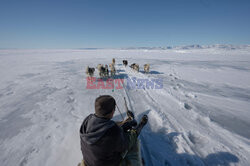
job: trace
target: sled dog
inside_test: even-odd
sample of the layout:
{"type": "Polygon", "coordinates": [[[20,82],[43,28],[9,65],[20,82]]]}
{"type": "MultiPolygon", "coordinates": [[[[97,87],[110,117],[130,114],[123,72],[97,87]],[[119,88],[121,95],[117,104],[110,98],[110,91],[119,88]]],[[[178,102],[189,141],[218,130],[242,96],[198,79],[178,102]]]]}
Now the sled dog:
{"type": "Polygon", "coordinates": [[[110,71],[111,74],[109,75],[114,76],[116,72],[116,71],[115,67],[113,63],[111,63],[110,65],[109,63],[110,71]]]}
{"type": "Polygon", "coordinates": [[[144,71],[145,73],[149,73],[150,65],[149,64],[145,64],[144,67],[144,71]]]}
{"type": "Polygon", "coordinates": [[[125,65],[125,68],[128,64],[128,61],[127,60],[123,60],[123,65],[125,65]]]}
{"type": "Polygon", "coordinates": [[[91,77],[94,75],[95,68],[90,68],[88,65],[86,69],[86,74],[91,77]]]}
{"type": "Polygon", "coordinates": [[[112,64],[115,65],[115,58],[112,59],[112,64]]]}
{"type": "Polygon", "coordinates": [[[133,63],[133,65],[132,63],[130,67],[136,71],[139,72],[139,65],[135,63],[133,63]]]}

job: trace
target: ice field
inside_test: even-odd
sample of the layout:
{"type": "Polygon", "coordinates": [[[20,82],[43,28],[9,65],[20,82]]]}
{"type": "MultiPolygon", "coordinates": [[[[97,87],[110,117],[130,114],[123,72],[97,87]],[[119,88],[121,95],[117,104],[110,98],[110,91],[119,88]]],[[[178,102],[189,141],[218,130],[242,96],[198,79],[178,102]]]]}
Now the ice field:
{"type": "MultiPolygon", "coordinates": [[[[107,49],[51,50],[0,50],[0,160],[1,166],[76,166],[82,159],[80,148],[79,128],[84,118],[94,111],[94,102],[96,97],[103,94],[112,95],[116,100],[120,109],[124,112],[124,97],[128,100],[128,107],[135,113],[137,120],[144,114],[149,115],[149,122],[143,130],[139,138],[142,146],[142,154],[147,166],[200,166],[204,165],[221,166],[237,165],[244,166],[250,166],[250,46],[227,46],[216,45],[207,47],[178,47],[169,49],[151,48],[107,49]],[[116,75],[113,79],[124,79],[123,89],[87,89],[87,78],[85,71],[86,66],[95,67],[99,64],[111,64],[112,57],[116,59],[116,75]],[[127,86],[127,80],[133,78],[140,80],[141,86],[130,90],[127,86]],[[163,80],[161,88],[146,88],[146,81],[158,80],[163,80]],[[136,72],[129,68],[122,65],[124,59],[128,60],[129,64],[137,62],[140,66],[140,71],[136,72]],[[147,75],[142,71],[145,63],[150,64],[150,71],[147,75]]],[[[114,119],[121,120],[120,113],[116,111],[114,119]]],[[[99,78],[97,68],[94,77],[99,78]]]]}

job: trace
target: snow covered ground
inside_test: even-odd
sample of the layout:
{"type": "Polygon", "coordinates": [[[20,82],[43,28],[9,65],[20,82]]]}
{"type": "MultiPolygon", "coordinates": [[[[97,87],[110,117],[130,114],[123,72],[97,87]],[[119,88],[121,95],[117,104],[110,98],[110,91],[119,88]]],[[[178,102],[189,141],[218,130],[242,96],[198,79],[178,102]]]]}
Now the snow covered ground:
{"type": "MultiPolygon", "coordinates": [[[[65,50],[0,50],[0,160],[1,166],[52,166],[56,165],[65,166],[75,166],[82,158],[80,149],[79,128],[84,118],[89,114],[94,112],[94,99],[101,94],[111,94],[117,101],[119,108],[124,111],[124,103],[123,96],[127,99],[129,107],[135,113],[137,120],[144,114],[148,114],[149,122],[141,134],[140,139],[142,146],[142,154],[148,166],[170,165],[174,166],[195,165],[202,165],[225,166],[234,165],[249,166],[250,164],[250,46],[231,48],[231,46],[223,47],[212,46],[203,48],[190,47],[167,49],[129,49],[65,50]],[[112,58],[116,58],[116,68],[118,72],[116,78],[125,78],[124,89],[86,89],[87,85],[85,70],[86,66],[95,67],[100,63],[109,64],[112,58]],[[126,79],[133,78],[146,80],[163,79],[163,89],[128,89],[126,79]],[[122,64],[122,59],[127,59],[129,63],[138,63],[140,67],[140,73],[132,71],[129,67],[125,68],[122,64]],[[144,74],[142,65],[147,63],[151,65],[150,74],[144,74]]],[[[114,119],[121,119],[117,111],[114,119]]],[[[99,77],[96,71],[94,76],[99,77]]]]}

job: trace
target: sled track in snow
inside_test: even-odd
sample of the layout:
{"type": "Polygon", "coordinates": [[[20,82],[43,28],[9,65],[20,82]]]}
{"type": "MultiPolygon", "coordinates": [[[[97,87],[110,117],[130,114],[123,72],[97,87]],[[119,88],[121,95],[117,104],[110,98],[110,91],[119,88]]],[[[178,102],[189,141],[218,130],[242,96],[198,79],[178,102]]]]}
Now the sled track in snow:
{"type": "MultiPolygon", "coordinates": [[[[140,89],[142,90],[144,95],[147,98],[144,98],[145,102],[147,100],[153,103],[154,104],[149,107],[153,109],[154,110],[149,109],[154,112],[161,117],[161,120],[165,123],[173,130],[179,133],[182,138],[193,152],[195,151],[190,147],[190,146],[188,142],[183,134],[181,134],[182,129],[178,124],[175,119],[172,115],[167,115],[166,113],[162,112],[160,107],[158,106],[159,104],[154,97],[150,94],[148,90],[144,89],[140,89]],[[171,118],[167,117],[170,116],[171,118]]],[[[147,141],[145,137],[145,133],[143,130],[140,136],[141,142],[143,146],[142,147],[142,157],[143,155],[145,162],[146,160],[146,165],[153,166],[154,164],[152,157],[158,157],[158,153],[156,152],[150,152],[149,148],[147,145],[147,141]]],[[[128,102],[128,107],[130,107],[131,111],[136,112],[133,105],[132,104],[131,98],[128,91],[123,82],[124,91],[126,98],[128,102]]],[[[141,73],[137,73],[133,75],[143,76],[143,78],[145,78],[149,79],[149,77],[144,75],[145,74],[138,75],[141,73]]],[[[161,158],[164,163],[168,165],[172,165],[164,158],[161,158]]],[[[165,92],[165,89],[162,90],[164,90],[164,94],[166,93],[170,95],[171,96],[176,100],[178,100],[173,95],[167,92],[165,92]]],[[[129,75],[129,74],[126,69],[124,70],[127,75],[129,75]]],[[[173,146],[175,145],[171,145],[169,146],[173,146]]]]}
{"type": "MultiPolygon", "coordinates": [[[[181,139],[182,139],[192,152],[195,153],[195,151],[190,144],[186,137],[182,132],[182,128],[175,119],[172,115],[168,115],[160,110],[159,104],[154,97],[154,96],[151,95],[147,89],[140,89],[142,90],[145,97],[147,97],[143,100],[147,100],[152,102],[154,104],[150,106],[157,115],[159,115],[164,123],[166,122],[169,127],[173,130],[180,134],[181,139]],[[171,118],[167,117],[170,116],[171,118]]],[[[145,162],[146,160],[146,165],[151,166],[155,165],[154,164],[152,157],[158,157],[158,154],[154,154],[156,153],[154,152],[151,153],[148,146],[147,147],[147,142],[145,137],[144,134],[143,130],[140,136],[141,142],[143,146],[142,147],[142,157],[143,155],[145,162]]],[[[128,107],[130,107],[131,111],[136,112],[133,106],[132,105],[131,98],[129,95],[129,93],[126,88],[123,82],[124,91],[126,98],[128,102],[128,107]]],[[[163,89],[165,95],[165,93],[166,93],[172,97],[173,97],[173,99],[177,101],[178,99],[172,94],[163,89]]],[[[165,164],[169,166],[170,165],[172,165],[164,158],[162,158],[165,164]]],[[[138,75],[137,73],[132,75],[144,76],[142,77],[145,78],[149,79],[149,77],[144,75],[145,74],[138,75]]],[[[124,70],[128,76],[129,74],[125,68],[125,70],[124,70]]],[[[205,164],[204,163],[201,160],[197,162],[205,164]]],[[[170,146],[175,146],[173,145],[172,145],[170,146]]]]}
{"type": "MultiPolygon", "coordinates": [[[[142,149],[142,156],[145,162],[146,159],[146,161],[145,165],[148,166],[153,166],[153,162],[152,162],[150,153],[148,148],[145,142],[143,131],[142,131],[140,135],[142,146],[141,145],[142,149]]],[[[123,81],[124,93],[126,95],[126,99],[128,102],[127,101],[128,106],[132,112],[135,112],[133,106],[132,106],[130,98],[126,89],[124,85],[124,83],[123,81]]]]}
{"type": "MultiPolygon", "coordinates": [[[[145,166],[164,165],[170,166],[173,165],[208,165],[220,163],[224,163],[228,164],[233,162],[237,163],[240,155],[238,147],[232,146],[228,140],[223,136],[229,133],[216,124],[210,121],[210,119],[196,112],[195,107],[193,108],[192,102],[196,97],[189,96],[190,92],[181,88],[186,86],[181,84],[180,79],[172,79],[176,75],[172,73],[170,77],[164,76],[166,80],[164,88],[158,91],[157,90],[143,89],[133,90],[127,89],[126,82],[123,82],[124,95],[127,100],[128,107],[134,112],[137,117],[143,114],[149,114],[149,123],[140,135],[142,155],[145,161],[145,166]],[[203,146],[211,150],[209,153],[203,151],[203,146]],[[219,140],[214,140],[210,137],[219,138],[219,140]],[[191,108],[188,109],[189,104],[191,104],[191,108]],[[220,131],[224,133],[218,133],[217,131],[220,131]],[[219,153],[216,148],[220,149],[219,153]],[[161,150],[162,147],[165,150],[161,150]]],[[[117,66],[121,71],[119,74],[128,76],[130,78],[135,77],[141,79],[149,79],[161,78],[154,75],[147,75],[135,72],[126,67],[117,66]]],[[[241,154],[247,153],[247,151],[242,150],[241,154]]]]}
{"type": "MultiPolygon", "coordinates": [[[[153,166],[153,164],[150,153],[149,149],[146,144],[146,142],[144,136],[144,132],[142,131],[140,135],[141,142],[142,144],[141,149],[142,147],[142,156],[145,162],[145,165],[148,166],[153,166]]],[[[131,103],[131,100],[129,96],[126,88],[125,87],[124,83],[123,81],[123,86],[125,97],[127,101],[128,108],[133,112],[135,112],[135,111],[131,103]]]]}

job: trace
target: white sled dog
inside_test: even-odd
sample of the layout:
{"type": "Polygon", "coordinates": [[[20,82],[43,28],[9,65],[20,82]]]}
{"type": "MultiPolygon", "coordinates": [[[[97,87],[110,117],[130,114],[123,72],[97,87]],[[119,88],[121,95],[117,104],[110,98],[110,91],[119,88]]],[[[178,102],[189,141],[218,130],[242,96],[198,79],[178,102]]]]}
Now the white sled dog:
{"type": "Polygon", "coordinates": [[[148,64],[144,64],[144,71],[145,73],[149,73],[150,65],[148,64]]]}
{"type": "Polygon", "coordinates": [[[135,63],[134,63],[130,65],[131,68],[138,72],[139,72],[139,65],[135,63]]]}
{"type": "Polygon", "coordinates": [[[102,64],[98,64],[97,68],[99,72],[99,76],[102,77],[104,76],[105,69],[102,64]]]}
{"type": "Polygon", "coordinates": [[[111,74],[109,75],[114,76],[116,72],[116,70],[114,64],[115,63],[111,63],[110,65],[109,63],[110,71],[111,74]]]}
{"type": "Polygon", "coordinates": [[[95,69],[96,68],[90,68],[88,65],[86,68],[86,74],[91,77],[94,75],[95,69]]]}
{"type": "Polygon", "coordinates": [[[97,67],[97,68],[99,72],[102,66],[103,68],[103,65],[102,64],[98,64],[97,67]]]}

